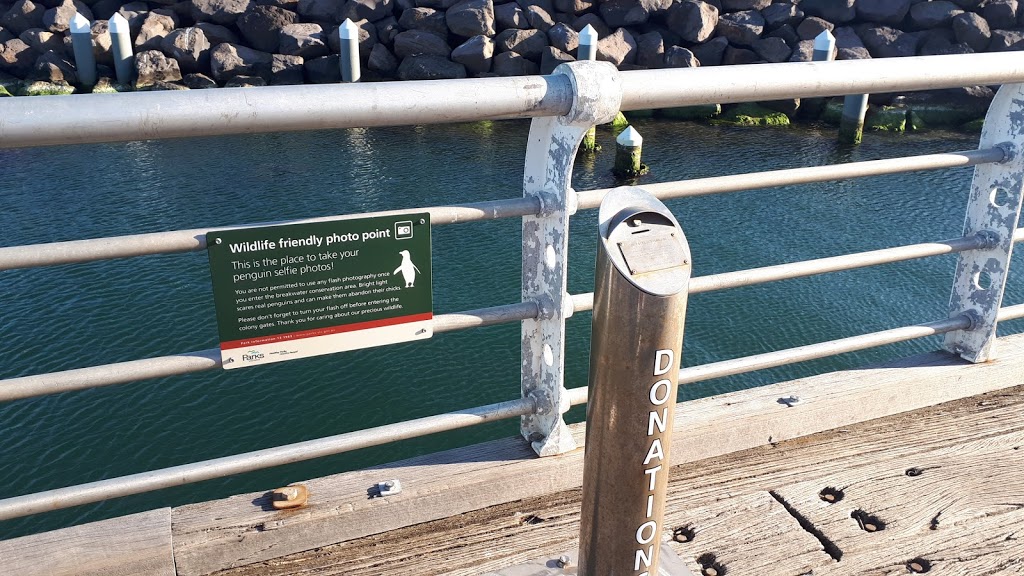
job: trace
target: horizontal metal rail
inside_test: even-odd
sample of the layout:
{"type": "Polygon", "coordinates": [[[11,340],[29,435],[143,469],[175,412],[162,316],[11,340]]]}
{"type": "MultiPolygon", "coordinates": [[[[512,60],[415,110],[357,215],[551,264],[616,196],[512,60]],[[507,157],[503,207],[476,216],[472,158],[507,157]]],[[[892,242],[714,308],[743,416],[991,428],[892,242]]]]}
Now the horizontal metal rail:
{"type": "MultiPolygon", "coordinates": [[[[175,91],[8,99],[0,105],[0,147],[14,147],[272,132],[457,122],[567,114],[573,99],[569,78],[562,75],[499,78],[264,87],[259,89],[229,88],[201,91],[175,91]]],[[[692,105],[914,90],[1024,82],[1024,65],[1014,52],[821,62],[765,64],[622,72],[622,111],[692,105]]]]}
{"type": "MultiPolygon", "coordinates": [[[[484,423],[533,413],[536,409],[534,401],[529,397],[515,400],[272,448],[152,471],[0,500],[0,520],[4,520],[222,477],[273,467],[484,423]]],[[[679,373],[680,385],[830,356],[970,328],[971,320],[966,315],[954,318],[741,358],[681,369],[679,373]]],[[[569,389],[570,404],[586,404],[588,387],[569,389]]],[[[1003,309],[1000,316],[1024,318],[1024,305],[1003,309]]]]}
{"type": "Polygon", "coordinates": [[[117,94],[89,94],[64,97],[14,98],[0,105],[0,147],[56,145],[273,132],[444,123],[568,114],[572,101],[572,89],[567,75],[477,79],[262,87],[258,90],[239,88],[195,91],[140,92],[117,94]]]}
{"type": "MultiPolygon", "coordinates": [[[[147,379],[199,372],[221,367],[219,349],[208,349],[194,352],[0,380],[0,402],[138,381],[147,379]]],[[[897,262],[982,248],[986,243],[985,238],[971,237],[931,243],[924,243],[852,254],[697,277],[690,280],[689,293],[696,294],[897,262]]],[[[538,316],[538,306],[533,301],[435,316],[434,333],[440,333],[520,321],[538,316]]],[[[574,312],[591,310],[593,306],[593,293],[572,295],[574,312]]],[[[1014,242],[1024,241],[1024,228],[1015,231],[1014,242]]]]}
{"type": "Polygon", "coordinates": [[[1024,318],[1024,304],[1019,304],[1001,308],[998,313],[997,318],[999,322],[1024,318]]]}
{"type": "MultiPolygon", "coordinates": [[[[740,174],[661,183],[643,184],[643,188],[662,200],[718,194],[749,190],[903,173],[913,171],[963,167],[1004,161],[1006,152],[999,147],[979,150],[963,151],[867,161],[740,174]]],[[[596,189],[578,192],[579,209],[596,209],[610,189],[596,189]]]]}
{"type": "MultiPolygon", "coordinates": [[[[37,267],[149,255],[200,251],[206,249],[205,236],[210,231],[246,227],[332,221],[379,216],[416,211],[430,212],[432,226],[535,215],[541,210],[534,198],[516,198],[460,205],[335,216],[259,224],[204,228],[0,248],[0,270],[37,267]]],[[[734,175],[665,183],[645,184],[644,188],[662,200],[782,186],[897,173],[920,170],[960,167],[1003,161],[1005,153],[1001,148],[926,155],[734,175]]],[[[578,192],[580,210],[597,208],[609,188],[578,192]]]]}
{"type": "MultiPolygon", "coordinates": [[[[133,382],[147,379],[187,374],[209,370],[221,367],[220,350],[216,348],[174,355],[144,359],[0,380],[0,402],[133,382]]],[[[433,332],[439,333],[512,322],[537,317],[539,307],[533,301],[435,316],[433,320],[433,332]]]]}
{"type": "Polygon", "coordinates": [[[624,111],[707,104],[717,104],[796,98],[896,92],[1024,82],[1024,62],[1011,52],[970,55],[954,55],[816,62],[742,65],[632,71],[623,73],[623,92],[621,107],[624,111]]]}
{"type": "Polygon", "coordinates": [[[21,246],[0,247],[0,270],[38,267],[149,255],[202,251],[206,249],[205,235],[212,231],[264,226],[339,221],[407,213],[411,211],[430,213],[432,226],[533,215],[541,210],[536,198],[516,198],[459,205],[353,214],[254,224],[202,228],[50,243],[21,246]]]}
{"type": "Polygon", "coordinates": [[[534,401],[530,397],[438,415],[272,448],[57,489],[0,500],[0,521],[60,509],[212,479],[293,463],[484,423],[533,413],[536,409],[534,401]]]}
{"type": "MultiPolygon", "coordinates": [[[[945,333],[970,328],[971,320],[966,315],[949,319],[882,331],[841,339],[690,367],[679,369],[679,385],[688,384],[833,356],[842,354],[945,333]]],[[[588,387],[569,389],[569,397],[571,405],[586,404],[588,396],[588,387]]],[[[1024,304],[1000,310],[1000,320],[1024,317],[1024,304]],[[1008,318],[1003,318],[1004,310],[1008,318]]]]}

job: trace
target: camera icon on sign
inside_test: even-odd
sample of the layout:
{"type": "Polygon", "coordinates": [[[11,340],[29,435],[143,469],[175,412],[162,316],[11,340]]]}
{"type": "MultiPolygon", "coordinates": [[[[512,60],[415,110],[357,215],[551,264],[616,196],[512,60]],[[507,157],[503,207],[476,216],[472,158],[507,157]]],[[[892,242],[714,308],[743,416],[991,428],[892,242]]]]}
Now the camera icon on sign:
{"type": "Polygon", "coordinates": [[[411,221],[401,221],[395,223],[395,239],[408,239],[413,237],[413,225],[411,221]]]}

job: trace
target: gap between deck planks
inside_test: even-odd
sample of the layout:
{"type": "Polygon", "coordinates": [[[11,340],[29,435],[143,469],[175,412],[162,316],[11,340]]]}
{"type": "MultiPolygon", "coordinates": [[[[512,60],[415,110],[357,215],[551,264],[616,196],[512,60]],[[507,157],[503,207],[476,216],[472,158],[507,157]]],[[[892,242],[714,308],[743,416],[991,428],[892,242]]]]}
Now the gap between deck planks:
{"type": "MultiPolygon", "coordinates": [[[[723,567],[727,574],[803,575],[908,574],[907,562],[920,556],[931,564],[931,573],[962,575],[1023,573],[1020,535],[1024,537],[1024,485],[1018,472],[1024,437],[1024,386],[796,439],[675,467],[672,471],[666,518],[666,529],[685,528],[694,531],[691,542],[670,544],[697,575],[705,565],[723,567]],[[860,529],[850,512],[861,507],[889,522],[886,529],[870,534],[860,529]],[[817,538],[783,505],[783,500],[832,543],[845,550],[837,563],[817,538]],[[844,499],[829,506],[817,496],[826,485],[844,489],[844,499]],[[946,516],[933,531],[931,521],[940,509],[946,516]],[[918,477],[904,475],[913,466],[924,470],[918,477]],[[971,480],[980,473],[987,482],[971,480]]],[[[577,545],[580,490],[510,503],[217,573],[221,576],[347,575],[473,576],[547,555],[553,557],[577,545]]]]}
{"type": "MultiPolygon", "coordinates": [[[[535,498],[581,486],[582,450],[552,458],[536,459],[522,441],[509,439],[417,458],[366,470],[310,480],[311,504],[301,511],[269,512],[259,506],[260,494],[248,494],[174,509],[171,516],[178,575],[197,576],[279,557],[521,499],[535,498]],[[397,497],[366,499],[367,489],[380,480],[397,477],[403,482],[403,493],[397,497]]],[[[842,371],[685,403],[677,406],[675,446],[672,453],[673,465],[700,460],[1003,388],[1019,382],[1024,354],[1024,335],[1000,339],[998,360],[984,365],[970,365],[945,353],[926,353],[877,367],[842,371]],[[798,395],[803,401],[789,408],[778,399],[798,395]]],[[[584,426],[572,426],[578,443],[583,444],[584,426]]]]}

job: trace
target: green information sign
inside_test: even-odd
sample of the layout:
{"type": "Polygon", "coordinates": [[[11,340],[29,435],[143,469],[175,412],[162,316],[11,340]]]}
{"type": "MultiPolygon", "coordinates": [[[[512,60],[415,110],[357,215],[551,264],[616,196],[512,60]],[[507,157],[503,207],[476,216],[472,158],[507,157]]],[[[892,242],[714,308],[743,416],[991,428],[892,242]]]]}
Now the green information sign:
{"type": "Polygon", "coordinates": [[[230,369],[432,337],[431,249],[429,213],[420,213],[346,220],[217,231],[206,235],[224,369],[230,369]]]}

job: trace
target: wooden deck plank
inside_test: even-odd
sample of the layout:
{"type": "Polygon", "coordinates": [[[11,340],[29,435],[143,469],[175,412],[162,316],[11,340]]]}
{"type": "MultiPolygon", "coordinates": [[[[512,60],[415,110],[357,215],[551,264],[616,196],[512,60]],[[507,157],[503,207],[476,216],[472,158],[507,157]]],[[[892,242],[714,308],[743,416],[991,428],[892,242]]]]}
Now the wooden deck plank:
{"type": "MultiPolygon", "coordinates": [[[[836,564],[807,533],[790,532],[797,519],[778,516],[778,524],[766,527],[753,515],[737,515],[741,520],[729,527],[724,521],[727,507],[745,502],[739,509],[759,510],[750,504],[801,482],[816,486],[815,499],[822,479],[878,461],[901,474],[909,467],[941,457],[998,456],[1024,436],[1024,386],[844,428],[673,468],[671,476],[667,528],[691,525],[698,533],[691,544],[672,544],[679,554],[692,560],[710,551],[734,574],[803,574],[813,569],[815,575],[852,566],[853,554],[836,564]],[[758,561],[760,555],[795,559],[791,565],[780,561],[770,564],[758,561]],[[758,540],[760,531],[770,535],[745,554],[749,540],[758,540]]],[[[368,574],[393,573],[412,576],[477,574],[546,555],[556,555],[576,545],[579,513],[579,490],[574,490],[481,510],[217,573],[221,576],[282,576],[286,574],[368,574]]],[[[1005,529],[1024,526],[1010,521],[1015,512],[984,519],[998,537],[981,533],[979,538],[958,543],[935,561],[935,567],[972,566],[994,568],[988,573],[1014,573],[1009,559],[1024,557],[1015,547],[1021,541],[1005,529]]],[[[889,564],[834,574],[877,573],[908,573],[905,565],[889,564]]]]}
{"type": "Polygon", "coordinates": [[[176,576],[172,551],[170,521],[170,507],[146,512],[8,540],[0,542],[0,573],[21,576],[176,576]]]}
{"type": "MultiPolygon", "coordinates": [[[[578,488],[582,479],[582,450],[553,458],[537,459],[519,439],[509,439],[423,457],[387,466],[308,481],[312,496],[308,507],[298,511],[268,511],[260,494],[246,494],[222,500],[175,508],[171,522],[180,576],[197,576],[367,536],[475,510],[578,488]],[[367,490],[377,482],[396,477],[402,481],[404,493],[392,498],[367,499],[367,490]]],[[[693,462],[965,397],[1017,384],[1024,355],[1024,335],[999,340],[999,360],[983,365],[969,365],[945,353],[923,354],[879,367],[844,371],[688,402],[677,406],[676,433],[680,439],[672,453],[672,464],[693,462]],[[804,401],[790,408],[779,402],[779,398],[797,395],[804,401]]],[[[584,426],[572,427],[578,444],[583,445],[584,426]]]]}

